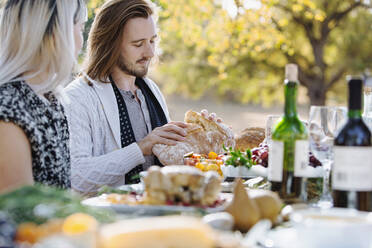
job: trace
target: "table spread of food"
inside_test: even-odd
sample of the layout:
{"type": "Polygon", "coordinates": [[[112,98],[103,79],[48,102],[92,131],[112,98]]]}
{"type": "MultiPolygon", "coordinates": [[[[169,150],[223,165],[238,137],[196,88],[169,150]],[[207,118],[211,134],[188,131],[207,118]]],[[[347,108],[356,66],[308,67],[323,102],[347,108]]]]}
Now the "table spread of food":
{"type": "MultiPolygon", "coordinates": [[[[269,168],[278,162],[271,157],[278,158],[278,149],[272,147],[276,137],[275,131],[269,141],[264,128],[256,127],[245,128],[240,134],[234,134],[231,128],[204,117],[199,112],[189,111],[185,114],[185,121],[188,125],[186,140],[171,146],[156,144],[152,150],[163,166],[154,165],[139,175],[141,183],[116,187],[102,186],[98,192],[93,195],[81,195],[71,190],[63,190],[43,185],[25,186],[14,191],[0,195],[0,247],[50,247],[77,248],[90,247],[97,248],[146,247],[173,248],[262,247],[371,247],[372,239],[372,215],[367,211],[321,205],[324,194],[323,164],[307,149],[302,151],[307,161],[303,169],[309,176],[286,171],[286,162],[281,170],[281,182],[276,179],[275,171],[269,168]],[[290,184],[294,188],[286,188],[290,184]]],[[[285,157],[288,161],[292,158],[285,157]]]]}

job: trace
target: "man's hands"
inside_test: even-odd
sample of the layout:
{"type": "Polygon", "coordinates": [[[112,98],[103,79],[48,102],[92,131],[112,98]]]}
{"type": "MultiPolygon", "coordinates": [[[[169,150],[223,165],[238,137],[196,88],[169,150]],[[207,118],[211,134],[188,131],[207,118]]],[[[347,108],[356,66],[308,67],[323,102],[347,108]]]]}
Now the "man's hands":
{"type": "MultiPolygon", "coordinates": [[[[212,121],[215,121],[217,123],[221,123],[223,122],[222,118],[219,117],[215,114],[217,113],[212,113],[208,114],[208,110],[204,109],[202,110],[200,111],[202,112],[200,112],[202,116],[212,121]]],[[[232,126],[229,126],[230,129],[232,129],[232,126]]]]}
{"type": "Polygon", "coordinates": [[[186,130],[187,124],[182,122],[170,122],[162,126],[156,128],[148,135],[142,140],[138,142],[138,145],[142,151],[144,156],[152,154],[152,148],[155,144],[176,145],[178,141],[184,141],[187,134],[186,130]]]}
{"type": "MultiPolygon", "coordinates": [[[[187,134],[185,129],[187,126],[187,124],[183,122],[172,122],[156,128],[142,140],[138,142],[138,145],[142,151],[144,156],[152,154],[152,149],[155,144],[176,145],[178,141],[184,141],[187,134]]],[[[209,115],[208,110],[204,109],[200,112],[202,116],[218,123],[222,123],[222,119],[216,116],[215,112],[210,114],[209,115]]]]}
{"type": "Polygon", "coordinates": [[[208,114],[208,110],[204,109],[202,110],[200,111],[202,112],[200,112],[202,116],[212,121],[214,121],[218,123],[222,123],[224,121],[219,117],[217,117],[216,113],[214,113],[208,114]]]}

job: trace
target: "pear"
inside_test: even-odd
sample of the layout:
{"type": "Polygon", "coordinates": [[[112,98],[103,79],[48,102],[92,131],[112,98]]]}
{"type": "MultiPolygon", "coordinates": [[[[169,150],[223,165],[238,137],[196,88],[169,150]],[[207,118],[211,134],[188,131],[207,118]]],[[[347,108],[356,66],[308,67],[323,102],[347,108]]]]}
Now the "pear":
{"type": "Polygon", "coordinates": [[[249,197],[255,202],[259,209],[261,219],[270,219],[273,224],[275,223],[280,212],[283,204],[278,195],[278,194],[268,190],[262,190],[258,189],[256,190],[249,190],[249,197]]]}
{"type": "Polygon", "coordinates": [[[233,216],[235,224],[235,228],[242,232],[246,232],[255,224],[260,220],[260,212],[256,203],[249,197],[247,192],[245,189],[241,179],[238,179],[235,184],[233,199],[232,200],[225,210],[225,211],[229,213],[233,216]]]}

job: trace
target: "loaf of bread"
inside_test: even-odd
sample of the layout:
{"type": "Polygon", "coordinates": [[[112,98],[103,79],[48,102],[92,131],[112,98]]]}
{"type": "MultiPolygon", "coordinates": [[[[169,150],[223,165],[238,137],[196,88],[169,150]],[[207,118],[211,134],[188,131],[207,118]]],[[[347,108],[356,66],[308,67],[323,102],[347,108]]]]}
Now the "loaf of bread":
{"type": "Polygon", "coordinates": [[[190,152],[202,154],[207,154],[212,151],[218,154],[223,152],[223,144],[227,147],[234,147],[235,145],[234,135],[231,129],[222,123],[217,123],[204,117],[199,113],[192,111],[188,111],[185,115],[185,122],[189,124],[188,128],[186,129],[187,133],[186,140],[182,142],[178,142],[175,146],[170,146],[159,144],[154,145],[153,150],[154,155],[156,156],[163,165],[183,165],[183,155],[190,152]]]}
{"type": "Polygon", "coordinates": [[[256,127],[250,127],[252,128],[247,128],[243,130],[237,135],[235,139],[236,143],[236,148],[242,151],[246,151],[247,149],[251,149],[259,146],[259,144],[263,142],[265,138],[265,130],[264,128],[256,127]]]}

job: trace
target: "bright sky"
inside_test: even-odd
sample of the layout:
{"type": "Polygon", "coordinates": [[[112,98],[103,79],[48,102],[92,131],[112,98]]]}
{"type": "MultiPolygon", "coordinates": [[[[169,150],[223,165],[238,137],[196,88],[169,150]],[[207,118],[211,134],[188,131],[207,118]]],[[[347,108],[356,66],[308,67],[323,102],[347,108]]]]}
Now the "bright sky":
{"type": "MultiPolygon", "coordinates": [[[[222,5],[225,10],[226,8],[226,10],[233,19],[237,14],[238,9],[237,8],[234,2],[234,0],[221,0],[222,5]]],[[[257,9],[261,7],[261,2],[258,0],[247,0],[243,1],[244,8],[249,9],[257,9]]]]}

